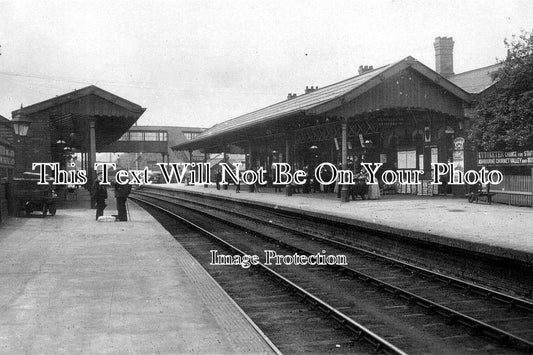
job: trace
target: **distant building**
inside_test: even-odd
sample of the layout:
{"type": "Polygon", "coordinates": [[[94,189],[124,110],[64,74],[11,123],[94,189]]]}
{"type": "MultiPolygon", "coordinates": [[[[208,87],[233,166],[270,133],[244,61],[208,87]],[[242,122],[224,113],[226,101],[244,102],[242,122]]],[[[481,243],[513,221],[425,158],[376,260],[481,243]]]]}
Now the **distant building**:
{"type": "MultiPolygon", "coordinates": [[[[147,167],[152,170],[157,170],[156,164],[163,162],[189,162],[191,158],[189,151],[174,152],[171,148],[172,146],[194,139],[206,128],[192,127],[160,126],[132,126],[119,140],[106,147],[104,151],[111,152],[122,153],[117,161],[118,166],[124,168],[129,169],[142,168],[147,167]]],[[[192,154],[192,161],[203,161],[204,157],[199,151],[193,151],[192,154]]]]}

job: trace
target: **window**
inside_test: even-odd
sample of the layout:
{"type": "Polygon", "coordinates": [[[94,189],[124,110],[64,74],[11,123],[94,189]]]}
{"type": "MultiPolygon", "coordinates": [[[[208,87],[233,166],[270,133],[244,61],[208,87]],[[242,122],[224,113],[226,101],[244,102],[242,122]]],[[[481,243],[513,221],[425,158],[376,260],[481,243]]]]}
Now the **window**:
{"type": "Polygon", "coordinates": [[[144,140],[147,141],[157,141],[158,139],[158,132],[144,132],[144,140]]]}
{"type": "Polygon", "coordinates": [[[161,141],[167,141],[168,139],[168,133],[166,132],[158,132],[158,139],[156,140],[161,141]]]}
{"type": "Polygon", "coordinates": [[[416,169],[417,159],[416,150],[410,150],[406,151],[398,151],[397,154],[397,165],[398,169],[416,169]]]}
{"type": "Polygon", "coordinates": [[[184,135],[187,140],[191,140],[197,137],[200,133],[198,132],[183,132],[184,135]]]}
{"type": "Polygon", "coordinates": [[[123,141],[168,141],[168,133],[165,131],[128,131],[118,140],[123,141]]]}
{"type": "Polygon", "coordinates": [[[143,132],[135,131],[130,131],[129,133],[131,142],[132,141],[142,141],[143,139],[143,132]]]}

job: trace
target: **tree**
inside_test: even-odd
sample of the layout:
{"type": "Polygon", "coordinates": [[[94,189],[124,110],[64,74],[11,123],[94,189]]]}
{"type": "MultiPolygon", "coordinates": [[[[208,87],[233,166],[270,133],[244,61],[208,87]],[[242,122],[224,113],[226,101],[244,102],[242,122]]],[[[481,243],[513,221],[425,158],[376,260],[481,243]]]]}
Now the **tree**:
{"type": "Polygon", "coordinates": [[[533,149],[533,32],[522,31],[519,36],[513,36],[511,40],[504,41],[508,51],[507,59],[500,61],[501,66],[495,74],[493,79],[497,81],[494,88],[483,95],[475,110],[468,136],[471,141],[479,150],[510,150],[533,149]]]}

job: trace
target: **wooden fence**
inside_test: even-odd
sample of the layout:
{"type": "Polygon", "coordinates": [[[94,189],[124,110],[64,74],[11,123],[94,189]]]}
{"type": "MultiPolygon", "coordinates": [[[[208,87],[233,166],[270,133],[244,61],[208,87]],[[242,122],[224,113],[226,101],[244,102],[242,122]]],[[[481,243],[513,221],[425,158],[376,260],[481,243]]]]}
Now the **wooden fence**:
{"type": "Polygon", "coordinates": [[[503,182],[500,184],[491,186],[491,191],[497,193],[493,197],[493,201],[512,205],[525,206],[532,206],[532,180],[531,176],[509,175],[504,175],[503,182]]]}

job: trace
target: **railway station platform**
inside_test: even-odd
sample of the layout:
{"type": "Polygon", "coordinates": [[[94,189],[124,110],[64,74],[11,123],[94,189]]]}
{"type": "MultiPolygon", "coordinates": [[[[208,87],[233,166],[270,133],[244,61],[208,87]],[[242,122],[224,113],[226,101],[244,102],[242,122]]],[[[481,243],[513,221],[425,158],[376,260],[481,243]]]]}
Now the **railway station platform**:
{"type": "Polygon", "coordinates": [[[259,192],[250,193],[247,185],[242,185],[240,193],[236,193],[234,185],[227,190],[217,190],[213,184],[207,187],[179,184],[153,185],[165,189],[177,189],[194,193],[215,195],[237,201],[242,200],[279,209],[346,223],[375,230],[395,233],[400,235],[496,256],[518,260],[533,264],[533,209],[528,207],[520,207],[497,204],[490,205],[485,202],[470,203],[465,199],[442,196],[385,195],[378,200],[359,200],[343,203],[332,193],[293,194],[290,198],[283,192],[276,192],[272,189],[262,187],[259,192]]]}
{"type": "MultiPolygon", "coordinates": [[[[59,209],[56,216],[43,218],[37,213],[28,218],[10,218],[0,229],[0,351],[5,354],[108,353],[274,353],[268,341],[221,288],[193,258],[153,217],[133,203],[129,202],[131,222],[95,222],[95,210],[88,209],[88,200],[69,203],[68,209],[59,209]]],[[[116,211],[111,193],[105,214],[110,215],[116,211]]]]}

